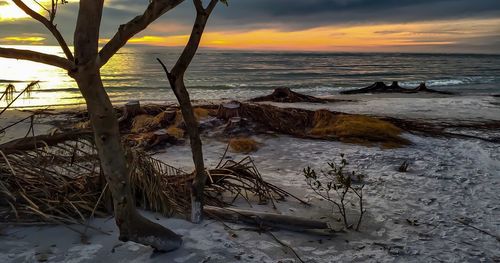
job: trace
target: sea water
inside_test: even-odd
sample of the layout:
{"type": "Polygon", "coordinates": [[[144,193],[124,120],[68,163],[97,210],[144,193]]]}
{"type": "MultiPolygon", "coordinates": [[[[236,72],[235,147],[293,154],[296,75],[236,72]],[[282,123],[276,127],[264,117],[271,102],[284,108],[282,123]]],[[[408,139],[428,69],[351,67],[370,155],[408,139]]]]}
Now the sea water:
{"type": "MultiPolygon", "coordinates": [[[[192,99],[245,99],[270,93],[275,87],[289,87],[301,93],[319,96],[336,95],[339,91],[367,86],[376,81],[392,82],[398,80],[403,87],[416,87],[421,81],[435,89],[456,92],[462,95],[487,96],[500,93],[500,55],[454,54],[358,53],[281,52],[249,51],[229,51],[200,49],[186,75],[186,84],[189,89],[192,99]]],[[[106,89],[112,101],[119,104],[131,99],[158,103],[175,101],[175,98],[169,87],[164,71],[156,59],[160,57],[169,69],[174,65],[182,49],[175,48],[130,46],[122,49],[102,70],[102,78],[106,89]]],[[[9,84],[14,84],[18,93],[31,81],[40,81],[39,86],[29,94],[22,95],[12,106],[17,107],[37,107],[51,105],[72,105],[84,103],[76,84],[62,69],[32,62],[0,58],[0,92],[9,84]]],[[[14,48],[28,48],[43,52],[64,56],[59,47],[41,46],[22,47],[17,46],[14,48]]],[[[0,106],[5,106],[6,101],[1,101],[0,106]]]]}

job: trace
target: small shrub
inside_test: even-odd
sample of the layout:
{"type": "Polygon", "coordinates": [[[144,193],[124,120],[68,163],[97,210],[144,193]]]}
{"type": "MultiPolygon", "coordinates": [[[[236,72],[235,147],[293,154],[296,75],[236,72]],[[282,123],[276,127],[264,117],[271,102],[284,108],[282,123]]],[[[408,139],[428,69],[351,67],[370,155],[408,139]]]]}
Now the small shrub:
{"type": "Polygon", "coordinates": [[[328,170],[318,173],[310,167],[306,167],[303,171],[308,186],[319,196],[330,203],[337,208],[342,217],[342,220],[346,228],[353,228],[347,217],[346,204],[348,195],[354,195],[358,200],[359,216],[356,225],[355,230],[358,231],[362,221],[363,216],[366,211],[363,206],[363,191],[364,185],[356,186],[353,185],[353,180],[361,182],[364,175],[357,174],[354,172],[350,173],[345,171],[345,167],[349,164],[342,153],[340,163],[330,162],[328,164],[328,170]]]}
{"type": "Polygon", "coordinates": [[[230,148],[233,152],[242,153],[249,153],[257,151],[259,147],[258,143],[254,140],[250,138],[235,138],[230,140],[229,144],[230,148]]]}

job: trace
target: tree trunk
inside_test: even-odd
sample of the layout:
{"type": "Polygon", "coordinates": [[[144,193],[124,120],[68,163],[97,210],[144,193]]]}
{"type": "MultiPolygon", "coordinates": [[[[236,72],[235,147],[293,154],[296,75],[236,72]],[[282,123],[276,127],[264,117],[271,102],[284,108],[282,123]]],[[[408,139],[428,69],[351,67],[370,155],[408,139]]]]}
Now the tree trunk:
{"type": "Polygon", "coordinates": [[[168,78],[179,103],[186,127],[189,136],[193,160],[195,167],[195,177],[193,181],[191,192],[191,221],[194,223],[200,223],[203,219],[203,214],[202,210],[203,206],[204,186],[207,178],[204,164],[202,148],[202,143],[200,138],[199,125],[195,117],[190,99],[189,93],[188,93],[183,80],[183,76],[179,77],[176,77],[169,74],[168,78]]]}
{"type": "Polygon", "coordinates": [[[195,118],[189,95],[184,83],[184,75],[187,69],[195,55],[199,46],[203,33],[209,17],[219,0],[211,0],[205,9],[202,0],[193,0],[197,12],[195,20],[189,40],[171,72],[169,72],[163,62],[159,59],[157,59],[162,66],[168,78],[171,87],[176,97],[179,102],[190,140],[195,170],[195,178],[192,185],[191,198],[192,207],[191,210],[191,222],[200,224],[203,219],[203,198],[205,182],[207,177],[205,171],[201,142],[198,123],[195,118]]]}
{"type": "Polygon", "coordinates": [[[110,100],[103,86],[100,74],[101,58],[98,53],[99,31],[103,8],[104,0],[79,0],[79,10],[74,38],[75,58],[76,69],[69,73],[76,81],[86,103],[94,133],[95,141],[101,163],[101,169],[109,185],[113,199],[115,219],[120,232],[120,241],[132,241],[151,246],[162,251],[170,251],[179,248],[182,243],[182,239],[171,231],[146,219],[137,212],[131,192],[129,180],[129,173],[121,141],[118,122],[110,100]]]}
{"type": "Polygon", "coordinates": [[[180,247],[182,243],[182,239],[177,235],[171,231],[161,226],[146,219],[137,212],[134,199],[131,194],[129,179],[129,173],[124,153],[121,142],[117,119],[113,108],[108,96],[103,87],[100,75],[98,68],[91,70],[79,73],[76,79],[79,87],[86,101],[89,114],[92,125],[94,131],[95,141],[101,163],[101,168],[109,185],[113,199],[115,218],[118,227],[120,231],[120,235],[119,239],[123,241],[132,241],[151,246],[162,251],[169,251],[174,250],[180,247]]]}

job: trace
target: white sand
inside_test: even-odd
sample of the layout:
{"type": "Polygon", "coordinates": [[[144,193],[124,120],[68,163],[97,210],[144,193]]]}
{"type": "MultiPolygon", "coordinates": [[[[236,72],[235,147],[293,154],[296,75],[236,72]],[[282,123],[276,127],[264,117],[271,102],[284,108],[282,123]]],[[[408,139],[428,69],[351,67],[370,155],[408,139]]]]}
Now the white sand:
{"type": "MultiPolygon", "coordinates": [[[[462,219],[477,227],[500,236],[500,201],[498,197],[500,186],[500,147],[496,144],[473,140],[455,139],[437,139],[406,135],[414,144],[406,148],[394,150],[385,150],[335,142],[305,140],[281,136],[261,136],[257,138],[264,146],[252,155],[265,179],[282,186],[293,193],[312,201],[315,206],[307,208],[292,200],[279,204],[279,211],[289,214],[333,221],[339,214],[333,214],[328,204],[319,200],[308,190],[300,171],[306,166],[320,168],[343,153],[347,155],[351,168],[366,175],[366,204],[368,212],[360,233],[350,231],[327,237],[285,231],[273,232],[277,237],[294,248],[304,261],[309,262],[471,262],[494,262],[500,260],[499,242],[494,238],[455,221],[462,219]],[[410,171],[406,173],[397,172],[397,168],[405,160],[410,160],[410,171]],[[407,220],[417,223],[412,226],[407,220]]],[[[281,246],[268,234],[249,231],[230,231],[218,222],[206,221],[198,226],[179,219],[168,219],[149,213],[145,213],[152,219],[170,228],[184,236],[184,248],[172,253],[152,256],[152,249],[137,244],[119,242],[113,220],[99,219],[92,221],[92,225],[111,232],[111,237],[90,230],[90,244],[81,244],[77,234],[61,226],[43,227],[10,227],[3,229],[4,235],[0,236],[0,262],[31,262],[43,257],[51,262],[298,262],[290,252],[281,246]],[[114,245],[120,245],[112,253],[114,245]]],[[[189,147],[185,145],[168,148],[156,157],[186,170],[192,169],[189,147]]],[[[205,139],[204,150],[208,167],[216,165],[226,143],[205,139]]],[[[272,211],[270,207],[254,206],[254,209],[272,211]]],[[[231,158],[238,159],[243,155],[231,154],[231,158]]],[[[233,229],[241,226],[230,224],[233,229]]]]}

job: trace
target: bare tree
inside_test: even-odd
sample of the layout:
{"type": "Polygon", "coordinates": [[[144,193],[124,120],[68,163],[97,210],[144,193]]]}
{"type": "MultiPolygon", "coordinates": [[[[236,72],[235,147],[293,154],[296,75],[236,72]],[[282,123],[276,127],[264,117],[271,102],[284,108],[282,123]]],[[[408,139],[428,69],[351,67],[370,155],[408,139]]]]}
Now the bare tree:
{"type": "MultiPolygon", "coordinates": [[[[185,124],[190,138],[190,142],[195,169],[195,178],[192,185],[191,196],[191,221],[194,223],[200,223],[203,218],[203,193],[206,180],[206,174],[204,164],[202,149],[202,143],[200,137],[198,123],[193,112],[193,108],[191,103],[189,94],[184,83],[184,77],[185,73],[196,53],[199,47],[202,36],[210,15],[220,0],[211,0],[206,9],[203,5],[202,0],[193,0],[196,10],[196,17],[189,40],[182,53],[178,59],[175,65],[170,72],[162,61],[158,59],[166,73],[171,87],[180,105],[185,124]]],[[[220,1],[222,2],[227,5],[227,1],[220,1]]]]}
{"type": "Polygon", "coordinates": [[[143,14],[120,26],[117,32],[101,50],[98,49],[99,31],[104,4],[104,0],[79,0],[79,6],[78,17],[74,35],[74,55],[54,23],[58,3],[63,3],[63,1],[54,0],[50,9],[46,9],[49,13],[48,19],[30,8],[20,0],[12,1],[27,14],[44,25],[53,35],[65,53],[65,58],[53,55],[26,50],[10,48],[0,48],[0,57],[28,60],[58,67],[67,70],[69,75],[74,78],[86,102],[92,125],[103,172],[109,184],[113,198],[115,219],[120,231],[120,241],[133,241],[151,246],[162,251],[170,251],[181,247],[182,240],[178,235],[163,227],[146,219],[137,212],[134,200],[131,194],[129,182],[128,169],[120,139],[119,127],[115,113],[108,95],[104,89],[100,74],[100,70],[120,48],[124,46],[130,38],[146,28],[155,20],[185,0],[151,0],[143,14]]]}

